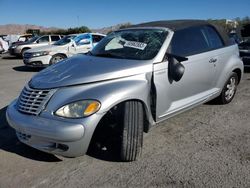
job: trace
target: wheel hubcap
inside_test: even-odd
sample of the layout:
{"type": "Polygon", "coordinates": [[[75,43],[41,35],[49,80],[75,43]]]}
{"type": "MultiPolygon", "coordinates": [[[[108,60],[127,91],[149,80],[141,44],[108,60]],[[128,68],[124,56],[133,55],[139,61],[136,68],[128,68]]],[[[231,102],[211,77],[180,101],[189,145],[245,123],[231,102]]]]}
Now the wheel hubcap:
{"type": "Polygon", "coordinates": [[[55,58],[54,56],[53,63],[56,63],[62,60],[63,60],[63,58],[59,56],[56,56],[55,58]]]}
{"type": "Polygon", "coordinates": [[[230,78],[230,79],[226,87],[227,88],[225,92],[225,98],[228,102],[234,95],[236,90],[236,81],[235,77],[234,77],[230,78]]]}

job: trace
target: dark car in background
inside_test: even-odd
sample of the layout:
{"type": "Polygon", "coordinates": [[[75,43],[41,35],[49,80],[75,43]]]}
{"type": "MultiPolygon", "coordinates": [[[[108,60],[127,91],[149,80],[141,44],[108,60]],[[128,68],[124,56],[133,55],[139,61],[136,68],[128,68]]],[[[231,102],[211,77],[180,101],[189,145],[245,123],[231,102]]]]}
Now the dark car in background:
{"type": "Polygon", "coordinates": [[[246,39],[243,43],[242,41],[238,46],[239,46],[240,56],[241,57],[245,67],[250,67],[250,38],[246,39]]]}

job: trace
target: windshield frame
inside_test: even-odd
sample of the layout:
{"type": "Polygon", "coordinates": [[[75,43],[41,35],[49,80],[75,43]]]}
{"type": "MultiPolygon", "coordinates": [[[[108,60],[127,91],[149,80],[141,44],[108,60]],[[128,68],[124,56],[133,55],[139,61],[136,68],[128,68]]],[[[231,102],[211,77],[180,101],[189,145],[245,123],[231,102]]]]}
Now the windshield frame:
{"type": "MultiPolygon", "coordinates": [[[[148,60],[159,59],[157,58],[159,54],[166,45],[165,44],[167,39],[168,39],[172,32],[170,29],[163,27],[135,27],[133,28],[127,28],[118,30],[111,33],[104,38],[104,39],[116,34],[117,33],[129,31],[133,32],[134,31],[152,30],[158,31],[159,32],[160,30],[164,32],[165,32],[165,38],[162,38],[161,43],[161,45],[157,51],[151,57],[143,59],[144,58],[139,58],[125,57],[122,56],[120,57],[115,54],[112,58],[112,54],[108,53],[104,54],[101,54],[95,53],[95,49],[102,43],[97,44],[97,46],[95,46],[89,55],[100,57],[109,58],[125,59],[130,60],[137,60],[146,61],[148,60]]],[[[109,44],[111,40],[112,40],[117,37],[113,37],[112,39],[107,42],[106,43],[103,47],[104,48],[109,44]]],[[[138,41],[139,43],[141,42],[139,41],[138,41]]],[[[108,50],[105,51],[108,52],[108,50]]],[[[129,40],[128,42],[130,42],[129,40]]],[[[132,42],[134,42],[133,40],[132,42]]]]}

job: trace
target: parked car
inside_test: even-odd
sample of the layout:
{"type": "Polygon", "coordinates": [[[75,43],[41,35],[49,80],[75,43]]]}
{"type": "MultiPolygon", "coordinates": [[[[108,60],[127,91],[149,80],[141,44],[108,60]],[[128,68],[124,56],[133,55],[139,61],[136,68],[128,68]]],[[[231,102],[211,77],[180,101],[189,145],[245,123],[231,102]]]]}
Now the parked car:
{"type": "Polygon", "coordinates": [[[19,97],[8,106],[7,113],[7,119],[11,127],[15,129],[19,140],[28,145],[43,151],[64,156],[73,157],[85,154],[88,149],[92,138],[98,138],[100,134],[104,140],[113,139],[112,143],[119,145],[120,159],[124,161],[132,161],[137,159],[141,152],[143,143],[143,132],[147,132],[158,123],[184,111],[213,99],[222,104],[230,103],[234,97],[243,73],[243,64],[239,56],[237,44],[232,44],[225,32],[217,27],[204,21],[180,20],[178,21],[164,21],[145,23],[111,33],[98,43],[94,49],[86,55],[77,55],[62,61],[43,70],[33,77],[24,88],[19,97]]]}
{"type": "Polygon", "coordinates": [[[15,43],[19,44],[18,43],[27,41],[33,37],[33,35],[31,34],[21,34],[23,35],[17,34],[8,34],[10,35],[6,35],[5,40],[6,41],[8,42],[9,46],[13,45],[15,43]]]}
{"type": "Polygon", "coordinates": [[[36,47],[46,46],[47,45],[52,44],[57,41],[61,39],[63,37],[60,35],[44,35],[42,36],[38,36],[34,37],[28,41],[20,44],[16,44],[11,46],[11,48],[9,48],[9,53],[12,55],[17,56],[21,56],[23,57],[25,51],[36,47]]]}
{"type": "Polygon", "coordinates": [[[75,34],[69,35],[65,37],[51,45],[44,46],[27,50],[24,54],[23,60],[25,65],[33,67],[41,67],[50,65],[58,62],[73,55],[80,53],[86,53],[92,49],[101,39],[105,37],[106,36],[101,34],[95,33],[84,33],[82,34],[75,34]]]}
{"type": "Polygon", "coordinates": [[[8,52],[8,48],[9,46],[8,47],[8,42],[6,42],[1,36],[0,39],[0,54],[3,53],[4,53],[8,52]]]}
{"type": "Polygon", "coordinates": [[[28,41],[34,37],[32,34],[22,34],[24,35],[20,35],[17,40],[18,41],[12,42],[12,43],[10,47],[14,45],[19,45],[23,43],[28,41]]]}
{"type": "Polygon", "coordinates": [[[236,32],[232,32],[228,34],[230,39],[233,40],[231,41],[237,44],[241,43],[242,41],[242,40],[236,32]]]}
{"type": "Polygon", "coordinates": [[[250,67],[250,39],[249,39],[245,40],[246,41],[240,43],[238,46],[239,46],[240,56],[242,59],[245,67],[250,67]]]}
{"type": "Polygon", "coordinates": [[[4,41],[6,39],[7,35],[0,35],[0,36],[4,41]]]}
{"type": "Polygon", "coordinates": [[[20,35],[18,38],[15,42],[11,42],[11,46],[10,44],[8,51],[11,52],[12,50],[12,53],[14,49],[19,45],[24,44],[24,43],[29,41],[30,40],[34,37],[32,34],[23,34],[25,35],[20,35]]]}

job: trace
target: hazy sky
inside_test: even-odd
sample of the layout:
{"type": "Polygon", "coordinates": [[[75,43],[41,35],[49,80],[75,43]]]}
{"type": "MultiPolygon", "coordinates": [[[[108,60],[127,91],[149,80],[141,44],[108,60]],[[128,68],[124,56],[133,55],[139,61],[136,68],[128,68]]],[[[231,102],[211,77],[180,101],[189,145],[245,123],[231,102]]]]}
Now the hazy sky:
{"type": "Polygon", "coordinates": [[[53,26],[63,28],[73,27],[85,25],[91,28],[99,28],[125,22],[137,23],[156,20],[179,19],[206,19],[210,18],[215,19],[222,18],[233,19],[231,18],[250,16],[250,0],[171,0],[154,0],[102,0],[39,0],[0,0],[0,25],[12,23],[17,24],[32,24],[50,27],[53,26]]]}

